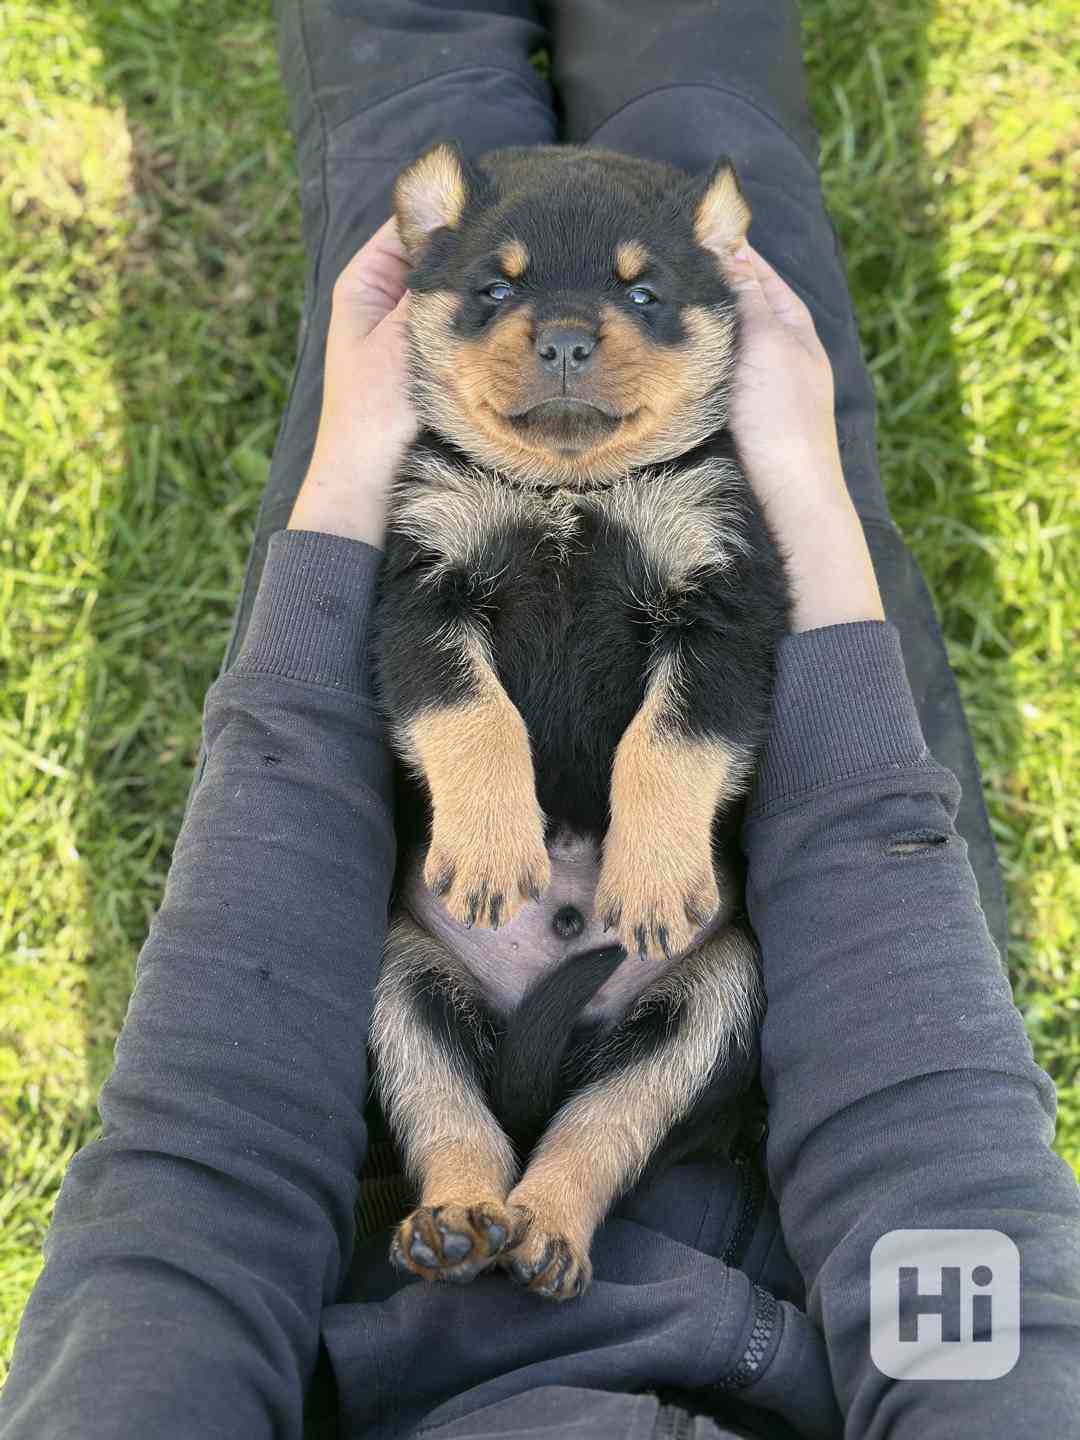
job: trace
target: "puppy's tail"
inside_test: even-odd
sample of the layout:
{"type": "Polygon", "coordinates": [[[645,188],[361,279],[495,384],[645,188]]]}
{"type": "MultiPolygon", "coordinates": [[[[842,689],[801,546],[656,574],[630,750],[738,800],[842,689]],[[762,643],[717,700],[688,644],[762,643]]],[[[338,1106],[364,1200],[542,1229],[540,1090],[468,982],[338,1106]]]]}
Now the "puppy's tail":
{"type": "Polygon", "coordinates": [[[499,1043],[490,1082],[492,1109],[523,1159],[532,1150],[553,1113],[558,1100],[572,1029],[582,1009],[627,955],[622,945],[612,944],[570,956],[558,967],[539,978],[526,992],[499,1043]]]}

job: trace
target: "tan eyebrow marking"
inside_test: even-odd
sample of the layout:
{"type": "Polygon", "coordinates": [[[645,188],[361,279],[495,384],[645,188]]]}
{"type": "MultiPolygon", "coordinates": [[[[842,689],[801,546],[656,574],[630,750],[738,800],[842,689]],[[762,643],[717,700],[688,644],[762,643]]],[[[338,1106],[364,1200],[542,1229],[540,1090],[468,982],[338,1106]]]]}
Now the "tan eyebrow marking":
{"type": "Polygon", "coordinates": [[[649,261],[649,256],[645,246],[640,242],[635,240],[620,243],[616,248],[615,257],[616,272],[619,278],[626,283],[631,283],[643,273],[649,261]]]}
{"type": "Polygon", "coordinates": [[[511,280],[518,279],[524,274],[528,266],[530,257],[527,249],[521,241],[515,239],[504,244],[498,252],[498,257],[506,275],[511,280]]]}

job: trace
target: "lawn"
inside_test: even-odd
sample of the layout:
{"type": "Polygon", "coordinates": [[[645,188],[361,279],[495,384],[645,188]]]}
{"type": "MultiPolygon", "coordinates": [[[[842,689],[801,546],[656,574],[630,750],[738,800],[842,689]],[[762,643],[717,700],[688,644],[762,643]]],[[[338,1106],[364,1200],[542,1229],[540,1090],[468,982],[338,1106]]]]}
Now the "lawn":
{"type": "MultiPolygon", "coordinates": [[[[293,162],[269,21],[257,0],[5,1],[0,60],[0,1051],[0,1374],[30,1285],[65,1163],[96,1129],[95,1101],[126,1006],[136,954],[163,885],[198,742],[201,699],[219,665],[288,380],[303,280],[293,162]]],[[[803,0],[826,193],[849,256],[853,291],[881,402],[881,458],[896,515],[928,575],[971,719],[1010,893],[1012,977],[1037,1055],[1059,1084],[1059,1149],[1080,1169],[1080,975],[1075,964],[1080,874],[1073,856],[1080,699],[1072,664],[1080,567],[1070,429],[1078,409],[1077,198],[1062,178],[1080,146],[1080,112],[1067,98],[1080,61],[1070,0],[803,0]]]]}

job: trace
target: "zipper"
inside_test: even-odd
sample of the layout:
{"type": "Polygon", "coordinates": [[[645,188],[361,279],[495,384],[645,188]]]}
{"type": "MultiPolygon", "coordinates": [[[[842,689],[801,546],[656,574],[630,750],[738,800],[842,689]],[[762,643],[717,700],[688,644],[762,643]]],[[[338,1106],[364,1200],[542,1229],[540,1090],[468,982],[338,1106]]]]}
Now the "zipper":
{"type": "Polygon", "coordinates": [[[750,1336],[742,1355],[732,1368],[715,1383],[719,1389],[728,1391],[742,1389],[757,1381],[774,1354],[783,1322],[783,1313],[776,1298],[757,1285],[753,1285],[753,1316],[750,1336]]]}
{"type": "Polygon", "coordinates": [[[766,1129],[763,1125],[757,1134],[744,1133],[733,1147],[732,1160],[737,1172],[738,1206],[735,1225],[727,1244],[719,1257],[725,1264],[738,1268],[745,1256],[764,1205],[765,1193],[765,1180],[756,1157],[766,1129]]]}

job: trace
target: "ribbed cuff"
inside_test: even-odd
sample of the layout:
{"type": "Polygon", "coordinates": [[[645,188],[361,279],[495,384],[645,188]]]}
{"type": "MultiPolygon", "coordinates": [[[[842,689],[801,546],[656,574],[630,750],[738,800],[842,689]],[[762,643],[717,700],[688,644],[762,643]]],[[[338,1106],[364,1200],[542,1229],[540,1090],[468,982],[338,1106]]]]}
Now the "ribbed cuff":
{"type": "Polygon", "coordinates": [[[772,728],[761,759],[752,800],[752,813],[839,781],[925,762],[928,754],[905,671],[898,633],[890,623],[868,621],[826,627],[789,636],[782,642],[779,653],[772,728]]]}
{"type": "Polygon", "coordinates": [[[381,552],[363,542],[299,529],[276,532],[270,539],[266,561],[245,639],[231,670],[235,672],[261,672],[303,682],[357,692],[366,692],[369,621],[381,552]]]}

